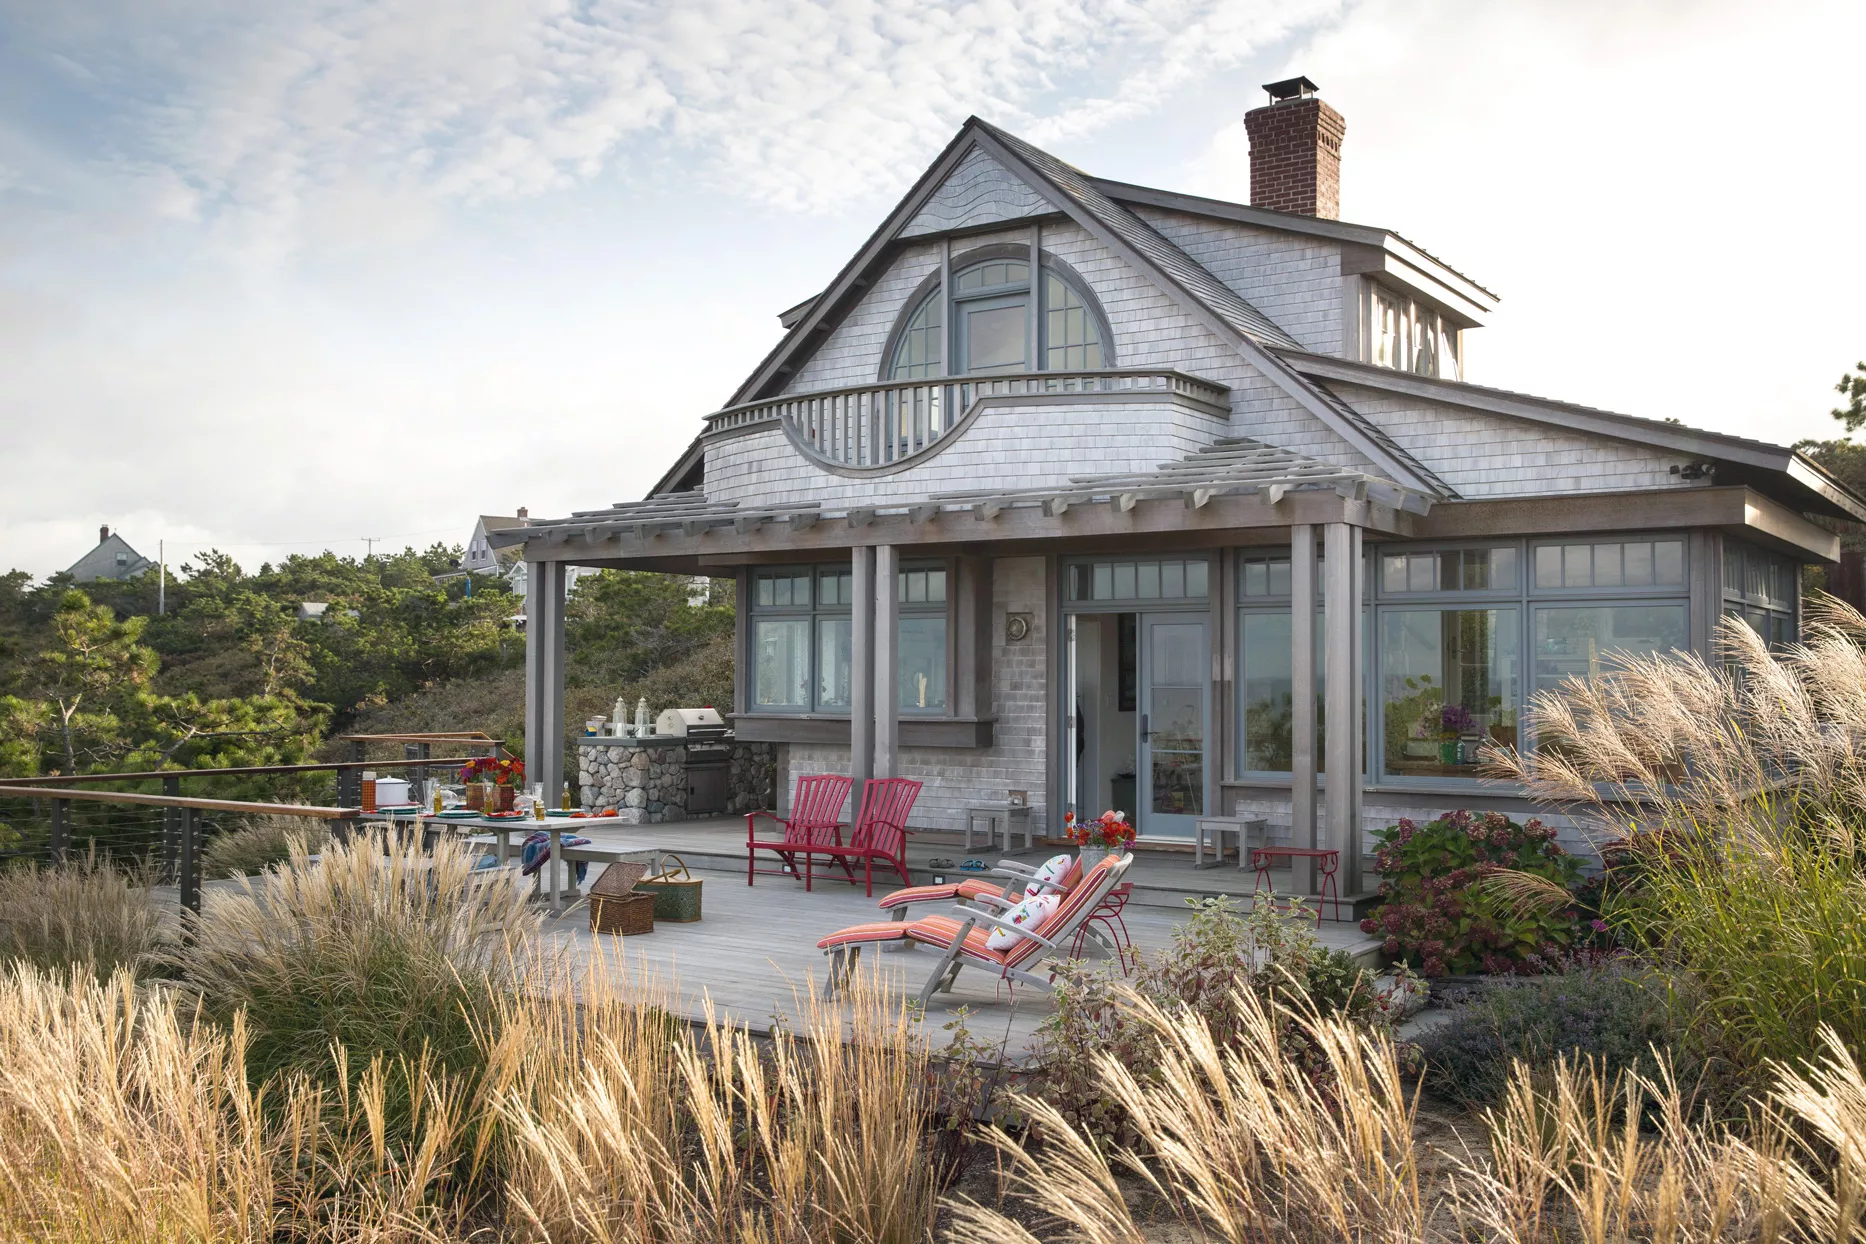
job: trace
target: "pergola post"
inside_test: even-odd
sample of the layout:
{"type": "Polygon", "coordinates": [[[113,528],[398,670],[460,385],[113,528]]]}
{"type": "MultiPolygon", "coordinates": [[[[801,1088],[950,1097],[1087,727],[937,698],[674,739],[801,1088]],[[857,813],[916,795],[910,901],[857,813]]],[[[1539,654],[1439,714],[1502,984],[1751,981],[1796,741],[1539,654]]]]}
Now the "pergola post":
{"type": "Polygon", "coordinates": [[[1362,592],[1358,530],[1345,522],[1326,525],[1325,569],[1326,695],[1326,754],[1325,815],[1327,847],[1340,852],[1339,870],[1335,879],[1340,895],[1358,894],[1360,887],[1361,793],[1360,748],[1360,653],[1356,643],[1361,632],[1362,592]]]}
{"type": "Polygon", "coordinates": [[[875,678],[876,658],[875,635],[876,566],[875,548],[863,546],[852,549],[850,687],[851,743],[850,775],[853,785],[849,814],[851,823],[858,814],[865,782],[875,774],[875,678]]]}
{"type": "Polygon", "coordinates": [[[873,690],[874,715],[873,777],[890,778],[897,774],[899,700],[898,677],[898,551],[893,545],[875,547],[873,690]]]}
{"type": "Polygon", "coordinates": [[[556,806],[563,784],[564,745],[566,565],[560,562],[527,561],[525,720],[526,738],[526,772],[529,783],[542,783],[547,806],[556,806]]]}
{"type": "MultiPolygon", "coordinates": [[[[1316,603],[1316,545],[1314,525],[1298,524],[1291,528],[1291,616],[1292,730],[1291,847],[1316,848],[1317,738],[1316,724],[1317,680],[1315,635],[1316,603]]],[[[1300,893],[1313,893],[1316,887],[1312,860],[1292,860],[1293,888],[1300,893]]]]}

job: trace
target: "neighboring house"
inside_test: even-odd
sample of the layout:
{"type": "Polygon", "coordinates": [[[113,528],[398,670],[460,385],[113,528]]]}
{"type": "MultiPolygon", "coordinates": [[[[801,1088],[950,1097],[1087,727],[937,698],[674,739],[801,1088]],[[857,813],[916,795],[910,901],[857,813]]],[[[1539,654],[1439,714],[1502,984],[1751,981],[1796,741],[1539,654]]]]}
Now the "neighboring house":
{"type": "Polygon", "coordinates": [[[522,555],[514,548],[495,549],[490,542],[490,532],[524,527],[528,522],[528,510],[522,506],[514,516],[479,516],[460,563],[460,570],[476,573],[505,572],[515,562],[522,562],[522,555]]]}
{"type": "MultiPolygon", "coordinates": [[[[1476,779],[1483,743],[1526,744],[1521,715],[1532,692],[1595,673],[1613,651],[1709,650],[1718,618],[1738,614],[1779,644],[1798,634],[1800,566],[1834,561],[1839,541],[1808,516],[1866,520],[1866,503],[1792,448],[1480,386],[1464,372],[1465,345],[1497,303],[1486,287],[1394,232],[1335,219],[1342,120],[1302,78],[1268,87],[1274,102],[1249,113],[1252,206],[1099,179],[973,118],[819,295],[783,313],[784,335],[646,499],[495,534],[531,566],[527,738],[562,716],[562,590],[573,565],[738,576],[738,738],[778,742],[786,779],[817,771],[925,777],[915,824],[956,829],[969,805],[1028,790],[1035,816],[1055,830],[1065,811],[1128,810],[1144,840],[1188,841],[1201,814],[1264,815],[1274,837],[1364,848],[1360,831],[1458,806],[1525,812],[1526,802],[1476,779]]],[[[1359,849],[1342,859],[1343,890],[1358,890],[1359,849]]]]}
{"type": "Polygon", "coordinates": [[[77,582],[92,582],[102,580],[126,580],[155,567],[155,563],[139,554],[118,534],[112,533],[107,525],[100,527],[98,545],[67,569],[66,573],[77,582]]]}

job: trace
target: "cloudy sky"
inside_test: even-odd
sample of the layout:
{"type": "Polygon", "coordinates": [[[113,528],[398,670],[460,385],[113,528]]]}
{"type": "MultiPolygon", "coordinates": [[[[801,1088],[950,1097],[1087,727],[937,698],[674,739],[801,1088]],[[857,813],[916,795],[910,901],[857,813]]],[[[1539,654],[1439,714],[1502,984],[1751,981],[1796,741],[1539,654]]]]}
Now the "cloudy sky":
{"type": "Polygon", "coordinates": [[[0,562],[44,575],[73,561],[109,522],[149,556],[165,538],[173,562],[213,544],[250,566],[292,551],[465,540],[476,512],[554,514],[640,496],[777,336],[776,312],[815,292],[971,112],[985,116],[1099,175],[1235,198],[1248,197],[1243,111],[1263,101],[1258,84],[1302,71],[1346,117],[1343,217],[1398,230],[1499,292],[1503,309],[1470,346],[1474,380],[1777,441],[1830,434],[1831,384],[1866,348],[1858,48],[1866,43],[1866,4],[1616,0],[928,0],[266,0],[0,0],[0,424],[6,435],[0,562]]]}

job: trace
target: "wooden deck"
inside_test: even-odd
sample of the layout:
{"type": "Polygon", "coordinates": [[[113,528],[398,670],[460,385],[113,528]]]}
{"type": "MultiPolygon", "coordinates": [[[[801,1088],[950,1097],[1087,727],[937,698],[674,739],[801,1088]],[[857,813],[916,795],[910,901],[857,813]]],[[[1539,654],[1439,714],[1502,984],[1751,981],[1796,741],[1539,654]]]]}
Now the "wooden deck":
{"type": "MultiPolygon", "coordinates": [[[[652,826],[594,826],[578,821],[578,833],[645,859],[674,850],[704,879],[704,920],[693,924],[658,923],[654,933],[625,938],[594,935],[589,931],[587,908],[580,903],[560,917],[547,919],[546,934],[554,948],[590,970],[605,970],[628,988],[651,981],[685,1018],[701,1019],[708,1003],[739,1024],[766,1031],[777,1016],[795,1022],[810,991],[821,987],[829,962],[814,943],[839,927],[886,918],[858,886],[821,881],[808,893],[801,882],[762,876],[754,888],[744,884],[742,820],[652,826]]],[[[970,1011],[973,1036],[1004,1044],[1011,1057],[1028,1055],[1037,1027],[1053,1008],[1046,992],[1026,986],[1013,991],[979,972],[965,970],[951,993],[937,996],[925,1021],[936,1046],[947,1038],[937,1030],[962,1005],[970,1011]]],[[[1142,854],[1131,875],[1147,871],[1195,893],[1249,892],[1250,874],[1230,868],[1193,872],[1189,856],[1151,859],[1142,854]]],[[[925,949],[883,953],[870,949],[861,960],[892,994],[916,998],[938,957],[925,949]]],[[[1128,906],[1125,922],[1136,946],[1149,955],[1167,946],[1189,909],[1182,905],[1128,906]]],[[[1324,944],[1366,953],[1378,944],[1351,924],[1324,921],[1319,934],[1324,944]]],[[[962,858],[960,849],[937,844],[913,847],[909,862],[916,882],[928,879],[921,863],[927,856],[962,858]]],[[[1041,849],[1017,854],[1029,859],[1054,853],[1041,849]]],[[[931,904],[915,910],[923,915],[947,909],[931,904]]],[[[972,856],[994,861],[999,854],[974,851],[972,856]]],[[[876,898],[893,887],[877,881],[876,898]]],[[[593,865],[587,881],[600,874],[593,865]]]]}

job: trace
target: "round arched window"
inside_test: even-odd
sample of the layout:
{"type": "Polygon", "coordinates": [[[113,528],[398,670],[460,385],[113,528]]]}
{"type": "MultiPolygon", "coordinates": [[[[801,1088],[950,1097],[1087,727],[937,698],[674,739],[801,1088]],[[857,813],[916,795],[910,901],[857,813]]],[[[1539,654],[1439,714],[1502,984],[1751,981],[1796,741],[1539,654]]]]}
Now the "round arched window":
{"type": "Polygon", "coordinates": [[[888,377],[893,380],[913,380],[952,375],[1006,374],[1036,370],[1097,370],[1109,365],[1105,326],[1090,297],[1046,259],[1038,285],[1039,305],[1033,307],[1030,267],[1025,260],[991,258],[967,265],[954,272],[949,324],[941,324],[942,297],[937,284],[909,309],[896,333],[888,377]]]}

